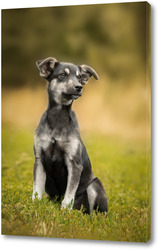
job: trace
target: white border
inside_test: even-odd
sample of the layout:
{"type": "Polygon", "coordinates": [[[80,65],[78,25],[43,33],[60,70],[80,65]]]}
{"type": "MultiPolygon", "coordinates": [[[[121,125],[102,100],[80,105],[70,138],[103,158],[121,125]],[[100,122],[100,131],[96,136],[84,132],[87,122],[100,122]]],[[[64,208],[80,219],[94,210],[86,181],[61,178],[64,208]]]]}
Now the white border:
{"type": "MultiPolygon", "coordinates": [[[[20,8],[35,7],[39,7],[56,6],[63,6],[78,5],[95,4],[113,3],[130,2],[132,2],[128,0],[126,1],[120,1],[118,0],[112,1],[98,0],[100,1],[92,0],[55,0],[44,0],[46,1],[38,0],[32,0],[22,1],[14,0],[16,1],[8,0],[4,0],[6,1],[1,1],[0,6],[1,4],[1,9],[14,8],[20,8]]],[[[131,1],[134,2],[145,2],[143,1],[139,1],[135,0],[137,1],[131,1]]],[[[150,3],[155,1],[151,0],[150,3]]]]}
{"type": "MultiPolygon", "coordinates": [[[[100,241],[76,240],[45,238],[22,237],[8,236],[0,236],[0,243],[1,249],[23,250],[27,249],[35,249],[42,250],[46,248],[52,249],[61,248],[70,250],[75,248],[76,250],[90,248],[90,250],[95,250],[99,247],[100,250],[105,249],[114,249],[120,246],[122,250],[128,248],[131,249],[145,249],[143,248],[157,249],[158,243],[158,236],[157,238],[158,230],[158,199],[157,195],[158,191],[158,180],[157,182],[158,174],[158,163],[156,155],[157,151],[158,134],[155,129],[158,128],[158,120],[157,116],[158,100],[157,96],[158,94],[158,79],[157,74],[158,70],[158,65],[156,64],[156,60],[158,57],[158,52],[157,48],[158,40],[158,12],[158,1],[154,0],[149,0],[152,7],[152,123],[152,176],[152,213],[152,238],[148,244],[140,243],[132,243],[114,242],[100,241]]],[[[46,1],[38,0],[29,0],[25,1],[11,0],[2,0],[0,3],[1,9],[19,8],[36,7],[56,6],[79,5],[92,4],[107,3],[130,2],[130,1],[106,1],[98,0],[100,1],[92,0],[78,0],[74,1],[70,0],[44,0],[46,1]]],[[[141,1],[131,1],[133,2],[139,2],[141,1]]]]}

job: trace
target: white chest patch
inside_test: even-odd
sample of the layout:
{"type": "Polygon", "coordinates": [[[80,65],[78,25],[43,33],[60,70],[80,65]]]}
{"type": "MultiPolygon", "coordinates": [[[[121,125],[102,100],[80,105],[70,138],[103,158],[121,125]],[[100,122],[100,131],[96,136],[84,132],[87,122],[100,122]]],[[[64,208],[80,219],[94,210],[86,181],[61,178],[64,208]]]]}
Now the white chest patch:
{"type": "Polygon", "coordinates": [[[67,156],[71,161],[76,154],[80,143],[80,142],[77,137],[72,137],[74,136],[70,137],[68,141],[65,146],[66,146],[65,149],[67,156]]]}
{"type": "Polygon", "coordinates": [[[72,160],[74,156],[75,156],[80,145],[80,140],[76,137],[72,135],[71,136],[67,136],[66,132],[64,129],[59,133],[60,132],[56,130],[52,131],[47,126],[45,130],[45,133],[41,134],[40,135],[40,136],[35,135],[35,146],[37,157],[38,155],[40,156],[41,149],[46,150],[49,146],[52,141],[53,144],[54,140],[54,138],[59,145],[59,146],[65,153],[66,158],[67,158],[70,160],[72,160]]]}
{"type": "Polygon", "coordinates": [[[34,142],[36,153],[37,156],[40,156],[41,152],[41,149],[46,150],[48,147],[51,141],[52,142],[53,142],[51,138],[52,138],[51,135],[50,131],[48,127],[47,126],[45,130],[48,132],[40,134],[40,136],[39,136],[36,134],[35,133],[34,142]]]}

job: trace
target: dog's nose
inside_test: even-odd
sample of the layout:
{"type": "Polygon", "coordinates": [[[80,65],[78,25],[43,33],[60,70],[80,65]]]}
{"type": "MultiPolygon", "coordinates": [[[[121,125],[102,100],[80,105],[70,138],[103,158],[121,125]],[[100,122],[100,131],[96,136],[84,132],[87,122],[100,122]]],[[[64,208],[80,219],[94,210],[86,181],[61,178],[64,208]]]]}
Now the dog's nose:
{"type": "Polygon", "coordinates": [[[75,87],[76,91],[79,92],[82,90],[82,86],[80,85],[76,86],[75,87]]]}

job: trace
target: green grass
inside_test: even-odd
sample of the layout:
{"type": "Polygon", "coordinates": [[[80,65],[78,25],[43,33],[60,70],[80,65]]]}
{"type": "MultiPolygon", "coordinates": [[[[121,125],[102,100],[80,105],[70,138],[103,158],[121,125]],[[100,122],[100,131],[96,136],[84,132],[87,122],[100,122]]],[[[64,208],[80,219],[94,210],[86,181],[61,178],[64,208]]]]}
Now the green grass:
{"type": "Polygon", "coordinates": [[[93,212],[89,215],[81,213],[83,211],[73,210],[69,211],[65,210],[60,211],[60,203],[55,200],[50,200],[45,194],[41,201],[35,200],[33,203],[31,199],[32,191],[33,175],[32,177],[34,159],[33,152],[33,132],[28,130],[15,130],[14,128],[3,126],[2,133],[2,234],[13,235],[24,235],[48,237],[54,237],[116,241],[124,241],[147,242],[150,238],[150,150],[145,141],[126,140],[118,138],[104,136],[102,135],[87,134],[82,137],[87,149],[92,163],[94,174],[101,179],[106,189],[109,205],[109,211],[107,215],[93,212]]]}

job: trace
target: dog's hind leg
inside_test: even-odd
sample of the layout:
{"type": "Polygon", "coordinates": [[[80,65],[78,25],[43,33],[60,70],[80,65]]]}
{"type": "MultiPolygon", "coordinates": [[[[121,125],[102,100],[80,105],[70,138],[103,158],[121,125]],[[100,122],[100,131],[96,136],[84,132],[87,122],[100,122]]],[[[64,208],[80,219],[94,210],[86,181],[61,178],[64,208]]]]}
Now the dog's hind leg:
{"type": "Polygon", "coordinates": [[[75,196],[75,199],[73,209],[77,209],[80,210],[83,206],[83,212],[86,213],[90,214],[90,208],[88,199],[87,190],[85,191],[80,195],[79,196],[75,196]]]}
{"type": "Polygon", "coordinates": [[[88,186],[87,191],[88,198],[89,204],[90,212],[97,209],[100,212],[107,212],[108,210],[108,206],[107,197],[103,186],[101,182],[98,178],[95,178],[93,182],[88,186]]]}
{"type": "Polygon", "coordinates": [[[37,194],[37,198],[41,199],[42,197],[45,186],[46,178],[46,174],[43,166],[40,160],[36,160],[34,166],[34,178],[33,189],[32,200],[36,199],[35,198],[36,192],[37,194]]]}

